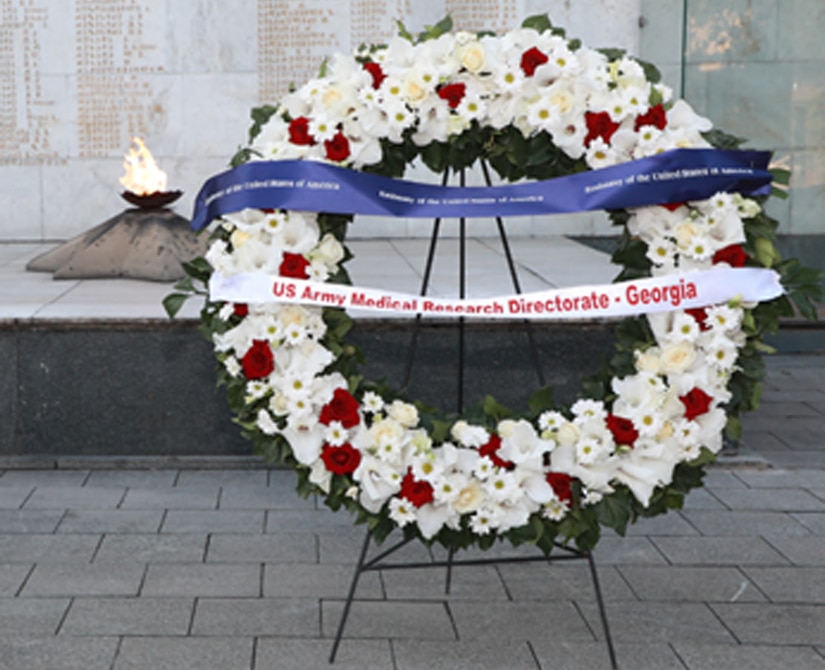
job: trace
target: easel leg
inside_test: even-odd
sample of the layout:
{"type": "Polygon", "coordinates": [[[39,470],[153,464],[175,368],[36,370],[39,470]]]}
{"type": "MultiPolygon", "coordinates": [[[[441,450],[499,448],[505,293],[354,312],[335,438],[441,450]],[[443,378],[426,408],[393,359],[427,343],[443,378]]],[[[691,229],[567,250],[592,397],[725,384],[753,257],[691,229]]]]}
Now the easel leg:
{"type": "Polygon", "coordinates": [[[607,615],[604,600],[601,589],[595,564],[592,553],[588,551],[586,554],[590,570],[601,621],[610,660],[612,670],[618,670],[618,667],[607,615]]]}
{"type": "Polygon", "coordinates": [[[362,572],[366,557],[372,537],[372,533],[368,529],[363,545],[359,560],[355,570],[336,634],[329,660],[330,663],[334,663],[337,652],[349,614],[360,576],[362,572]]]}

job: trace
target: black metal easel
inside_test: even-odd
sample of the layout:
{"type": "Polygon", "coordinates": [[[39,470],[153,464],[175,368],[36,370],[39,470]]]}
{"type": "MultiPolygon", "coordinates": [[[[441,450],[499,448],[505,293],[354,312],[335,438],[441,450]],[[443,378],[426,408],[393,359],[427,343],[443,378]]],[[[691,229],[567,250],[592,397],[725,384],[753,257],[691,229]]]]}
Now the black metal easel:
{"type": "MultiPolygon", "coordinates": [[[[549,563],[574,560],[584,560],[588,562],[601,622],[612,670],[618,668],[603,597],[594,560],[591,551],[581,551],[558,543],[554,545],[563,553],[556,555],[483,559],[455,559],[455,550],[450,547],[446,560],[425,562],[385,563],[384,560],[411,542],[416,536],[405,538],[369,560],[367,556],[373,536],[372,531],[368,529],[345,603],[329,659],[333,664],[340,644],[361,574],[368,571],[410,569],[429,567],[446,567],[445,593],[450,594],[453,566],[462,565],[468,566],[545,561],[549,563]]],[[[464,408],[465,324],[464,317],[459,317],[458,361],[457,378],[457,410],[460,415],[464,408]]],[[[521,288],[502,217],[495,217],[499,235],[515,293],[520,294],[521,288]]],[[[463,216],[459,221],[459,299],[466,299],[466,220],[463,216]]],[[[436,218],[433,222],[433,228],[420,293],[422,297],[427,294],[442,218],[436,218]]],[[[406,388],[409,384],[421,326],[422,314],[417,314],[414,324],[412,340],[403,378],[402,388],[406,388]]],[[[532,360],[541,388],[545,385],[544,377],[530,321],[525,319],[524,324],[532,360]]],[[[487,186],[492,186],[489,170],[485,162],[481,161],[481,168],[487,186]]],[[[462,168],[459,172],[459,186],[465,187],[465,172],[462,168]]],[[[446,186],[449,176],[449,167],[443,174],[442,186],[446,186]]]]}

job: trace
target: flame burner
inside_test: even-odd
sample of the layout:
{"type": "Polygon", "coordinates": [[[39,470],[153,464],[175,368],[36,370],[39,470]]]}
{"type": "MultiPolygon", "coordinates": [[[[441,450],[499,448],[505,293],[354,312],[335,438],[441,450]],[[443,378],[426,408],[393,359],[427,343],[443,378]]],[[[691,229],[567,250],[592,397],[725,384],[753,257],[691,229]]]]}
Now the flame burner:
{"type": "Polygon", "coordinates": [[[174,281],[185,277],[180,263],[206,253],[207,237],[196,237],[189,227],[189,222],[166,207],[182,196],[182,190],[166,191],[167,176],[157,165],[142,140],[133,137],[134,148],[124,157],[125,175],[119,180],[126,190],[120,196],[134,206],[57,247],[34,258],[27,265],[27,270],[53,273],[54,279],[77,279],[122,277],[154,281],[174,281]]]}
{"type": "Polygon", "coordinates": [[[129,203],[140,209],[159,209],[165,207],[178,199],[182,194],[181,190],[148,193],[150,194],[138,194],[128,190],[121,193],[121,197],[129,203]]]}

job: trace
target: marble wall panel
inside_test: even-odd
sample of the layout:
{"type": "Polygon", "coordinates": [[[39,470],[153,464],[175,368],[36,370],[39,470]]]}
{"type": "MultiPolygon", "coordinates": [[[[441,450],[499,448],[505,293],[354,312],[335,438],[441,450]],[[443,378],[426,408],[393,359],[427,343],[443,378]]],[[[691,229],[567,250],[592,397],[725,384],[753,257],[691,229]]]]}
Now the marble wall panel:
{"type": "Polygon", "coordinates": [[[0,241],[7,241],[37,239],[42,238],[40,206],[41,200],[40,167],[31,165],[0,165],[0,203],[0,241]]]}

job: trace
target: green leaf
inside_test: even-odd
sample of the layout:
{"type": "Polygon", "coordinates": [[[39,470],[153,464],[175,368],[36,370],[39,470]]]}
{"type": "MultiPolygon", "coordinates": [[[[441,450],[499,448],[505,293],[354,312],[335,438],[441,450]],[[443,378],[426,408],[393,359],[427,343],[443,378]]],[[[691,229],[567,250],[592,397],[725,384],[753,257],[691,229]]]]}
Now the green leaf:
{"type": "Polygon", "coordinates": [[[528,404],[530,410],[533,415],[537,416],[549,408],[553,407],[553,388],[548,386],[533,393],[529,399],[528,404]]]}
{"type": "Polygon", "coordinates": [[[547,14],[541,14],[539,15],[534,15],[527,18],[522,22],[521,26],[522,28],[533,29],[540,33],[553,30],[553,26],[547,14]]]}
{"type": "Polygon", "coordinates": [[[453,23],[452,19],[449,15],[434,25],[430,26],[425,26],[425,30],[419,34],[418,41],[421,42],[436,39],[442,35],[449,33],[453,28],[453,23]]]}
{"type": "Polygon", "coordinates": [[[396,26],[398,31],[398,35],[404,39],[408,40],[409,42],[414,43],[415,39],[413,35],[408,31],[404,24],[401,20],[396,20],[396,26]]]}
{"type": "Polygon", "coordinates": [[[324,58],[319,67],[318,79],[322,79],[327,76],[328,64],[328,59],[324,58]]]}
{"type": "Polygon", "coordinates": [[[487,395],[483,402],[483,410],[485,415],[498,422],[509,417],[512,413],[508,408],[501,404],[491,395],[487,395]]]}
{"type": "Polygon", "coordinates": [[[192,297],[191,294],[179,293],[171,293],[164,298],[162,302],[164,308],[167,314],[170,318],[174,318],[188,299],[192,297]]]}

